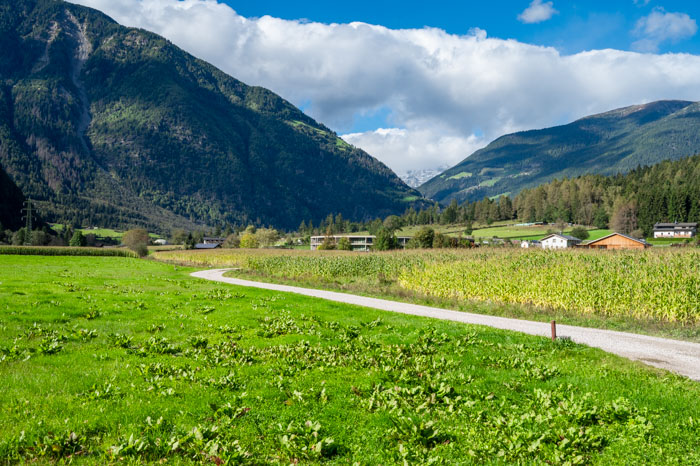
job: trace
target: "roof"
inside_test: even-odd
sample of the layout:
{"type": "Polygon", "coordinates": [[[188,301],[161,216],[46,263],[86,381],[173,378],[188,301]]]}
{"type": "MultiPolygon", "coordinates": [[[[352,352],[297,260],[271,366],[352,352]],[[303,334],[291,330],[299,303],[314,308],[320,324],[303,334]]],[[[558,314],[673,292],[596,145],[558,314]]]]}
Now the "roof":
{"type": "Polygon", "coordinates": [[[640,244],[649,245],[646,241],[631,237],[627,235],[615,232],[605,236],[589,242],[585,244],[587,245],[591,245],[611,237],[614,236],[621,236],[630,240],[640,243],[640,244]]]}
{"type": "Polygon", "coordinates": [[[197,243],[199,244],[195,244],[194,249],[212,249],[220,247],[220,244],[214,243],[197,243]]]}
{"type": "Polygon", "coordinates": [[[698,224],[693,222],[677,223],[663,223],[659,222],[654,225],[654,230],[679,229],[688,229],[697,228],[698,224]]]}
{"type": "Polygon", "coordinates": [[[568,241],[576,241],[580,242],[581,240],[582,239],[578,238],[572,236],[561,234],[551,234],[541,239],[540,241],[543,241],[552,237],[559,237],[567,240],[568,241]]]}

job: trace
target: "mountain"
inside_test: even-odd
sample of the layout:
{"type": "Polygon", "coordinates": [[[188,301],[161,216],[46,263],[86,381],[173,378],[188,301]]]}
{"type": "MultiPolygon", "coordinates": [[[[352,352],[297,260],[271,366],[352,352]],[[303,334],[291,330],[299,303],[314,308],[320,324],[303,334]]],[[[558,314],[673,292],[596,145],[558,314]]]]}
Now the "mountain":
{"type": "Polygon", "coordinates": [[[175,227],[256,223],[285,228],[297,227],[302,219],[319,221],[330,213],[341,213],[345,218],[360,220],[402,212],[422,197],[402,182],[389,168],[366,153],[342,141],[336,134],[269,90],[246,85],[185,52],[158,35],[142,30],[123,27],[98,11],[57,0],[0,0],[0,164],[25,195],[37,200],[38,209],[46,220],[118,227],[137,225],[162,231],[175,227]]]}
{"type": "Polygon", "coordinates": [[[653,165],[636,168],[623,175],[608,176],[591,174],[557,180],[532,188],[523,190],[511,200],[505,197],[494,200],[475,201],[480,207],[474,206],[474,212],[480,211],[482,216],[497,212],[502,215],[510,213],[508,220],[515,217],[527,222],[551,222],[562,221],[588,225],[593,224],[603,228],[609,226],[624,233],[639,229],[647,236],[651,235],[655,222],[700,222],[700,154],[672,161],[668,160],[653,165]],[[493,207],[497,202],[498,208],[493,207]]]}
{"type": "Polygon", "coordinates": [[[627,172],[639,166],[650,165],[665,160],[673,160],[700,153],[700,104],[686,101],[660,101],[651,103],[623,108],[581,119],[569,124],[545,129],[520,132],[503,136],[473,154],[457,165],[419,187],[419,191],[429,198],[442,202],[455,199],[459,201],[480,199],[505,194],[515,195],[523,189],[536,186],[556,178],[570,177],[591,173],[608,175],[627,172]]]}
{"type": "Polygon", "coordinates": [[[446,170],[450,166],[444,166],[437,169],[428,169],[408,170],[402,174],[399,174],[400,178],[409,186],[413,188],[417,188],[423,184],[427,181],[446,170]]]}

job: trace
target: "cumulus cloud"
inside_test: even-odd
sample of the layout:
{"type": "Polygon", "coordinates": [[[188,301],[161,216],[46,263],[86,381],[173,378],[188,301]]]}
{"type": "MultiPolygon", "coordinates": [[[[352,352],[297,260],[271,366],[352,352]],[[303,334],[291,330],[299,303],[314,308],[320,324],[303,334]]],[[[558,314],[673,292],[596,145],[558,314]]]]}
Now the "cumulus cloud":
{"type": "Polygon", "coordinates": [[[645,52],[657,52],[661,43],[669,41],[675,42],[692,37],[696,34],[698,27],[696,21],[688,15],[684,13],[673,13],[664,11],[662,8],[655,8],[648,16],[640,18],[636,24],[634,34],[641,38],[633,43],[633,49],[645,52]]]}
{"type": "Polygon", "coordinates": [[[563,56],[556,49],[489,37],[478,28],[465,35],[453,35],[434,28],[395,30],[363,23],[331,24],[284,20],[271,17],[244,18],[227,6],[210,0],[75,0],[80,3],[101,9],[124,25],[141,27],[162,34],[179,46],[249,84],[267,87],[298,105],[304,104],[306,113],[341,133],[349,132],[354,118],[388,108],[386,129],[344,136],[387,164],[399,174],[409,169],[434,168],[466,158],[474,149],[510,131],[545,127],[618,107],[669,98],[696,100],[700,99],[700,57],[686,54],[653,55],[613,50],[598,50],[563,56]]]}
{"type": "Polygon", "coordinates": [[[549,20],[552,16],[558,12],[553,6],[553,1],[545,2],[541,0],[533,0],[527,8],[522,13],[518,15],[518,20],[526,24],[539,23],[549,20]]]}
{"type": "Polygon", "coordinates": [[[458,163],[467,155],[484,146],[486,141],[476,135],[462,136],[457,134],[453,135],[444,135],[429,129],[417,129],[412,131],[396,128],[381,128],[376,130],[360,133],[354,133],[343,135],[343,139],[349,143],[362,148],[370,153],[381,153],[383,162],[401,173],[429,168],[452,166],[458,163]],[[428,160],[439,164],[426,166],[428,160]]]}

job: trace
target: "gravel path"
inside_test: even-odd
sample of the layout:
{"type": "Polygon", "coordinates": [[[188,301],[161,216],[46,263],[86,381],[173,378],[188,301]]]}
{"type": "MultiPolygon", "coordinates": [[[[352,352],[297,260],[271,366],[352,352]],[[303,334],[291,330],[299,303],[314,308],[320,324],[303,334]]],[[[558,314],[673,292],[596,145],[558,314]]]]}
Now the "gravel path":
{"type": "MultiPolygon", "coordinates": [[[[574,341],[653,366],[675,372],[696,380],[700,380],[700,344],[608,330],[562,325],[557,325],[557,333],[559,337],[569,337],[574,341]]],[[[541,336],[551,336],[550,323],[538,322],[469,313],[343,293],[237,279],[223,276],[229,269],[216,269],[195,272],[190,275],[198,278],[241,286],[293,293],[387,311],[486,326],[541,336]]]]}

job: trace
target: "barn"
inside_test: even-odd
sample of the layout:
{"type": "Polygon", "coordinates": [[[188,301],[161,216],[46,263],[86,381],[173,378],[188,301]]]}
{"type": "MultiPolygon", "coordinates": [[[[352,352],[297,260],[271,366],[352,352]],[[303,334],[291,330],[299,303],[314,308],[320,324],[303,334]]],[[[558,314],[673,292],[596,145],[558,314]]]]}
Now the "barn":
{"type": "Polygon", "coordinates": [[[623,234],[617,233],[613,233],[599,239],[589,242],[581,246],[593,249],[644,249],[651,246],[650,244],[643,240],[633,238],[623,234]]]}

